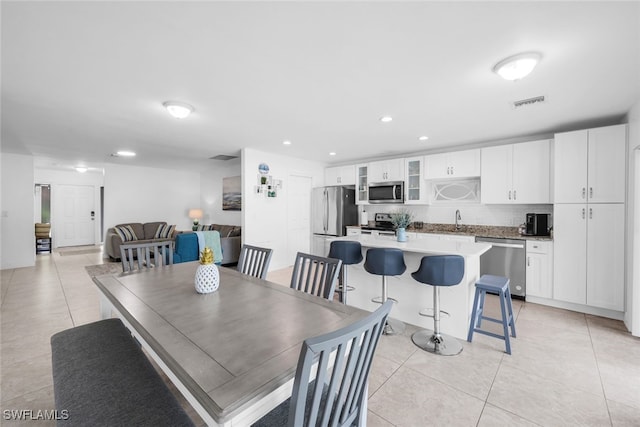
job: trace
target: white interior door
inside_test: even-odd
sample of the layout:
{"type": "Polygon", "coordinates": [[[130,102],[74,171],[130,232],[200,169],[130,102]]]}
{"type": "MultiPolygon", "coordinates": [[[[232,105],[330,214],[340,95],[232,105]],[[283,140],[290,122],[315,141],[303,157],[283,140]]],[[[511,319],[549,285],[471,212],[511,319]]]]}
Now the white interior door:
{"type": "Polygon", "coordinates": [[[297,252],[311,253],[311,205],[312,179],[308,176],[290,175],[288,180],[287,225],[287,259],[293,264],[297,252]]]}
{"type": "Polygon", "coordinates": [[[95,208],[94,187],[90,186],[60,185],[54,188],[51,196],[52,200],[52,204],[56,207],[52,216],[52,224],[55,230],[54,243],[56,247],[87,245],[95,245],[95,208]]]}

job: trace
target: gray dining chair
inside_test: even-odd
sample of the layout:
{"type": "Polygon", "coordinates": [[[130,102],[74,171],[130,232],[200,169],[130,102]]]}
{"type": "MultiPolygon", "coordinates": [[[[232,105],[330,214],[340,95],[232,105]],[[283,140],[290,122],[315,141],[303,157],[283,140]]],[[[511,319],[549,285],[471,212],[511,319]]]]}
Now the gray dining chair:
{"type": "Polygon", "coordinates": [[[123,272],[128,272],[165,265],[173,264],[174,243],[173,240],[165,240],[142,243],[125,243],[120,246],[121,256],[121,260],[123,268],[123,272]]]}
{"type": "Polygon", "coordinates": [[[329,300],[333,300],[335,289],[337,279],[342,265],[342,261],[338,259],[321,257],[309,254],[298,252],[296,258],[292,275],[290,287],[313,295],[325,298],[329,300]]]}
{"type": "Polygon", "coordinates": [[[373,357],[382,332],[393,303],[389,300],[374,312],[350,325],[324,335],[308,339],[303,342],[299,358],[291,397],[255,423],[252,427],[291,426],[357,426],[362,424],[365,408],[364,403],[367,398],[368,378],[373,357]]]}
{"type": "Polygon", "coordinates": [[[265,248],[244,244],[241,249],[237,267],[238,271],[244,274],[263,279],[266,279],[269,265],[273,251],[272,249],[265,248]]]}

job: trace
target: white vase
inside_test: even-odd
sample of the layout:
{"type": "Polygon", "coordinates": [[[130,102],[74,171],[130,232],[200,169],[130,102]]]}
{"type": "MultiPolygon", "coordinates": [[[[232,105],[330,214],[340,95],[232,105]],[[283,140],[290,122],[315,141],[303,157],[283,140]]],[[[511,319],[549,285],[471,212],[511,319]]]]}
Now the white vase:
{"type": "Polygon", "coordinates": [[[407,238],[405,228],[397,228],[397,233],[396,231],[397,237],[397,241],[400,242],[406,242],[407,238]]]}
{"type": "Polygon", "coordinates": [[[195,277],[195,288],[198,293],[203,294],[214,292],[218,289],[219,285],[220,278],[219,271],[217,265],[213,264],[202,264],[198,266],[195,277]]]}

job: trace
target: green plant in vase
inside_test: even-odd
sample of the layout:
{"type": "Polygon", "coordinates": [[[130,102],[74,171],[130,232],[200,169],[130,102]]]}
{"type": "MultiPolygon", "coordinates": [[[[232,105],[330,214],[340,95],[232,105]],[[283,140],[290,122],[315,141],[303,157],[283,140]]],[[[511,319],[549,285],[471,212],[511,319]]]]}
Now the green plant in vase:
{"type": "Polygon", "coordinates": [[[410,225],[413,220],[413,213],[406,209],[401,209],[396,212],[391,213],[391,221],[396,229],[397,240],[400,242],[406,242],[406,228],[410,225]]]}

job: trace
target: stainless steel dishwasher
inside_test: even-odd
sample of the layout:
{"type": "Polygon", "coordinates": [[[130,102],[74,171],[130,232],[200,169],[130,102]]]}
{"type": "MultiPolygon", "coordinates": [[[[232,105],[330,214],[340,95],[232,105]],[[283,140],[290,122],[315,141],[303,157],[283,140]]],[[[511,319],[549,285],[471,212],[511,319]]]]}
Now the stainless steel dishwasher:
{"type": "Polygon", "coordinates": [[[492,248],[480,257],[480,274],[488,274],[510,278],[510,291],[512,296],[520,299],[524,299],[526,294],[526,249],[525,240],[481,237],[476,237],[476,242],[483,242],[490,243],[492,248]]]}

